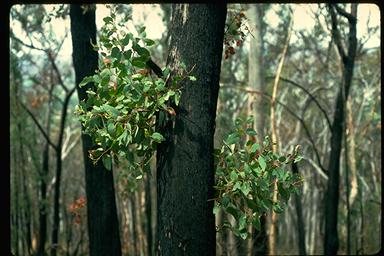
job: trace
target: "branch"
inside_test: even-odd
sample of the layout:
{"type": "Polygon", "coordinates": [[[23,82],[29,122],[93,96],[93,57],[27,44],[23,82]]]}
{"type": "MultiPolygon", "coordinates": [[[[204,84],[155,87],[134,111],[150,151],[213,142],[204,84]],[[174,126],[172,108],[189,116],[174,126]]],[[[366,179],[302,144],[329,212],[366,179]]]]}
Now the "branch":
{"type": "Polygon", "coordinates": [[[39,48],[35,46],[32,44],[28,44],[23,41],[15,36],[11,31],[11,38],[15,40],[21,44],[29,48],[41,51],[46,52],[46,50],[41,48],[39,48]]]}
{"type": "Polygon", "coordinates": [[[331,16],[332,28],[332,36],[335,41],[338,51],[343,61],[344,64],[347,58],[341,41],[341,37],[340,32],[338,29],[337,17],[335,12],[333,8],[334,8],[334,5],[330,4],[328,4],[329,10],[331,16]]]}
{"type": "Polygon", "coordinates": [[[52,142],[49,137],[44,130],[36,118],[30,110],[21,102],[20,101],[21,106],[25,109],[32,119],[44,137],[48,143],[50,145],[56,150],[57,150],[57,146],[54,144],[52,142]]]}
{"type": "Polygon", "coordinates": [[[59,83],[67,94],[69,90],[68,89],[65,85],[61,77],[61,74],[55,62],[55,60],[52,55],[53,55],[52,51],[49,49],[47,52],[48,57],[51,63],[54,70],[58,77],[59,83]]]}
{"type": "Polygon", "coordinates": [[[331,4],[336,10],[338,13],[339,14],[344,17],[348,19],[349,23],[355,23],[357,22],[356,17],[351,14],[347,12],[336,4],[331,4]]]}
{"type": "MultiPolygon", "coordinates": [[[[318,107],[322,113],[323,113],[329,127],[331,130],[332,125],[328,115],[325,110],[320,104],[314,96],[305,88],[301,85],[289,79],[281,77],[280,79],[285,82],[287,82],[287,83],[295,86],[303,90],[314,102],[318,107]]],[[[268,79],[274,79],[274,77],[265,77],[268,79]]]]}

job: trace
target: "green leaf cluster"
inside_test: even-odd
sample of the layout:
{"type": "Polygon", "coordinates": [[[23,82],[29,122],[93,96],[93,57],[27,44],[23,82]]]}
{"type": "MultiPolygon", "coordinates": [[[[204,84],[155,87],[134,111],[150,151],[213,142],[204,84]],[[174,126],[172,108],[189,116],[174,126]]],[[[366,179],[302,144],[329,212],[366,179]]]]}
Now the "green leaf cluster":
{"type": "MultiPolygon", "coordinates": [[[[88,96],[87,101],[81,101],[77,107],[76,112],[86,134],[90,135],[97,148],[90,151],[90,157],[95,163],[101,160],[106,168],[110,170],[113,163],[119,163],[123,159],[127,160],[131,173],[135,173],[135,178],[139,177],[148,167],[149,162],[155,151],[157,144],[165,140],[163,135],[155,131],[156,115],[163,116],[169,113],[176,114],[175,110],[166,103],[173,101],[177,107],[181,92],[176,82],[168,85],[164,79],[152,76],[146,64],[150,57],[149,47],[155,44],[153,40],[146,38],[145,27],[140,28],[137,37],[126,31],[123,24],[116,22],[116,17],[112,9],[110,16],[104,18],[104,25],[101,29],[99,44],[92,44],[94,48],[100,55],[99,69],[91,76],[85,77],[79,85],[81,87],[93,84],[86,92],[88,96]]],[[[170,73],[167,69],[163,73],[170,73]]]]}
{"type": "Polygon", "coordinates": [[[256,137],[256,132],[252,127],[253,119],[251,117],[244,121],[238,118],[235,122],[235,131],[229,134],[223,142],[223,146],[219,149],[215,149],[216,183],[215,187],[216,191],[214,211],[215,215],[221,209],[235,218],[236,224],[232,225],[228,222],[224,223],[223,227],[231,229],[235,235],[239,236],[245,240],[248,236],[247,228],[251,223],[256,229],[260,229],[260,217],[271,209],[278,213],[282,212],[292,193],[298,193],[298,188],[302,183],[302,178],[286,170],[285,167],[294,161],[300,160],[297,149],[291,154],[284,156],[273,153],[270,140],[267,135],[262,144],[258,143],[256,137]],[[277,201],[273,201],[274,188],[277,183],[277,201]]]}

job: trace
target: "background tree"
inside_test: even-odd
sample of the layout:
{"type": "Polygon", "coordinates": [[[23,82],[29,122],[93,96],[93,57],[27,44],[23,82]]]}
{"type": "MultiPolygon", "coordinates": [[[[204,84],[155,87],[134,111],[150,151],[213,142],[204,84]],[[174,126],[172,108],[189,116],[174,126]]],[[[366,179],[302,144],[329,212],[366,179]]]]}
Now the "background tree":
{"type": "MultiPolygon", "coordinates": [[[[119,226],[116,211],[113,176],[112,172],[107,170],[100,160],[95,166],[88,155],[88,151],[94,147],[89,135],[82,134],[84,165],[86,182],[88,229],[90,255],[121,255],[121,247],[119,233],[119,226]]],[[[79,100],[85,100],[87,97],[86,91],[91,87],[87,86],[80,88],[78,85],[85,76],[93,74],[98,65],[98,56],[91,46],[90,41],[96,42],[95,6],[89,6],[85,10],[79,5],[70,5],[71,28],[73,49],[73,60],[75,71],[77,89],[79,100]]]]}

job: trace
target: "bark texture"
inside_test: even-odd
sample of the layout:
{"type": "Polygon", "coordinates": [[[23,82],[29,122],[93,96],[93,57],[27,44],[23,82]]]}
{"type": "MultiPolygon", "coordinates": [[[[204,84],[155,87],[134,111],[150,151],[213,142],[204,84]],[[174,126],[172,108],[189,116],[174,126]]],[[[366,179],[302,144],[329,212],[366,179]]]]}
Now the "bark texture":
{"type": "Polygon", "coordinates": [[[188,71],[195,65],[192,74],[198,79],[193,82],[186,79],[181,82],[182,94],[179,106],[176,110],[177,115],[172,119],[168,119],[157,128],[167,138],[163,143],[159,144],[157,156],[158,212],[158,255],[215,255],[215,219],[213,213],[213,191],[214,179],[213,138],[215,126],[216,109],[219,86],[219,80],[223,43],[224,28],[226,15],[226,7],[223,3],[219,5],[199,4],[175,4],[172,10],[172,23],[170,31],[171,40],[170,51],[167,63],[171,70],[172,76],[180,72],[180,63],[184,62],[188,71]]]}
{"type": "MultiPolygon", "coordinates": [[[[93,148],[92,140],[88,135],[82,134],[83,149],[85,169],[87,204],[88,233],[89,235],[89,255],[96,256],[121,255],[118,219],[116,210],[115,195],[112,171],[106,170],[100,160],[95,166],[88,156],[88,151],[93,148]]],[[[80,5],[70,5],[71,28],[73,48],[73,60],[77,85],[81,82],[84,77],[93,74],[98,65],[98,57],[96,52],[92,48],[90,41],[95,42],[96,38],[95,9],[90,7],[84,14],[80,5]]],[[[81,88],[77,87],[79,100],[85,100],[87,96],[86,91],[92,85],[89,85],[81,88]]]]}

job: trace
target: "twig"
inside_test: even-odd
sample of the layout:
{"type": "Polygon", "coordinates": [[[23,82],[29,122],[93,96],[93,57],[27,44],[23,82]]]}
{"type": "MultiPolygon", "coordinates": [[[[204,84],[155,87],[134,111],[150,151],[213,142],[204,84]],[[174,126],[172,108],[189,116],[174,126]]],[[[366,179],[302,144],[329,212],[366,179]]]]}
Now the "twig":
{"type": "MultiPolygon", "coordinates": [[[[288,83],[289,84],[293,85],[303,90],[314,102],[318,107],[322,113],[323,113],[329,127],[330,128],[332,127],[331,122],[328,115],[325,110],[320,104],[318,101],[306,88],[299,84],[289,79],[281,77],[280,80],[281,80],[288,83]]],[[[265,77],[268,79],[272,79],[275,77],[265,77]]]]}

